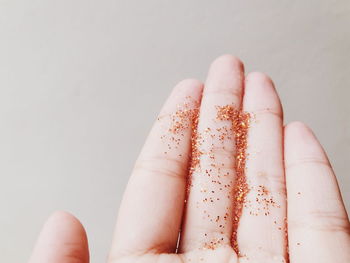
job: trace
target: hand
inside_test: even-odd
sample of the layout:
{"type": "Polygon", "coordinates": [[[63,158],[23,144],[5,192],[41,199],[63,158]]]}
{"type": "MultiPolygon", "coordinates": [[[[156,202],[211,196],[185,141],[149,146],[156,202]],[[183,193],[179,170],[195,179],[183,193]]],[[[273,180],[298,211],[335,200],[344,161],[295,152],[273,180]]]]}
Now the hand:
{"type": "MultiPolygon", "coordinates": [[[[349,221],[332,168],[321,146],[309,128],[298,122],[291,123],[284,127],[281,104],[272,82],[267,76],[261,73],[251,73],[245,76],[242,63],[229,54],[215,60],[210,68],[205,87],[198,80],[184,80],[176,86],[163,108],[141,152],[127,186],[120,208],[108,263],[189,263],[282,262],[301,263],[306,262],[343,263],[350,262],[350,242],[349,221]]],[[[78,220],[64,212],[58,212],[51,217],[44,227],[29,263],[59,263],[88,262],[89,256],[86,234],[78,220]]]]}

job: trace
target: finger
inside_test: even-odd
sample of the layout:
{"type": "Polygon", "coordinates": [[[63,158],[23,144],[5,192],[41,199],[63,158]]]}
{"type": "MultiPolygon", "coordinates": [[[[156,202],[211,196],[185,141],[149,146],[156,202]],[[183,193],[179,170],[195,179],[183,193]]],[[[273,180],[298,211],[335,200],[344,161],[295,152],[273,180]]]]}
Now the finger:
{"type": "Polygon", "coordinates": [[[243,110],[250,113],[251,117],[248,133],[248,138],[247,155],[245,176],[247,191],[244,202],[241,205],[242,211],[239,211],[239,206],[237,213],[241,214],[237,234],[237,243],[240,257],[242,262],[248,261],[267,262],[285,262],[286,252],[285,224],[286,210],[286,202],[284,172],[283,161],[283,122],[282,109],[279,97],[270,78],[262,73],[255,72],[247,75],[245,83],[245,91],[243,101],[243,110]]]}
{"type": "Polygon", "coordinates": [[[137,255],[147,253],[168,253],[175,252],[183,210],[186,187],[186,181],[191,143],[192,121],[198,110],[198,104],[200,100],[202,91],[202,84],[195,80],[184,80],[176,86],[163,108],[140,154],[128,183],[120,208],[113,242],[110,254],[110,261],[132,254],[137,255]]]}
{"type": "Polygon", "coordinates": [[[31,257],[29,263],[81,263],[89,263],[89,254],[87,237],[84,229],[80,222],[73,216],[68,213],[59,211],[53,214],[46,222],[41,232],[31,257]]]}
{"type": "Polygon", "coordinates": [[[204,90],[200,110],[197,134],[194,143],[191,170],[189,192],[180,243],[180,251],[184,252],[195,249],[214,249],[220,246],[230,245],[230,239],[232,232],[232,190],[235,177],[234,164],[234,153],[235,145],[232,126],[234,111],[240,108],[243,84],[243,64],[236,58],[228,54],[215,60],[210,68],[204,90]]]}
{"type": "Polygon", "coordinates": [[[329,262],[350,262],[350,240],[349,221],[344,206],[334,173],[323,149],[310,129],[302,123],[295,122],[288,125],[285,129],[285,158],[288,206],[288,229],[289,247],[291,263],[308,262],[328,263],[329,262]]]}

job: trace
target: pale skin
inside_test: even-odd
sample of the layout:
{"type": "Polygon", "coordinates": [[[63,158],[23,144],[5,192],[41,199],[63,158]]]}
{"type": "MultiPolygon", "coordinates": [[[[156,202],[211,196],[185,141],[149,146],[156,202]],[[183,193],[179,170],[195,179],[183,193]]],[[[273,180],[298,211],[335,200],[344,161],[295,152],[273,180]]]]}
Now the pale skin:
{"type": "MultiPolygon", "coordinates": [[[[193,79],[184,80],[177,85],[163,107],[140,154],[125,191],[119,211],[111,249],[107,261],[111,263],[189,263],[204,262],[231,263],[242,262],[341,263],[350,262],[350,225],[334,172],[322,147],[311,130],[304,123],[294,122],[284,126],[281,102],[271,79],[263,73],[256,72],[245,74],[242,61],[230,55],[223,55],[211,64],[205,84],[193,79]],[[174,143],[169,133],[169,116],[175,113],[179,105],[188,99],[200,102],[198,131],[215,130],[222,124],[215,119],[217,106],[232,105],[252,114],[255,118],[249,123],[246,168],[245,174],[250,190],[245,197],[249,205],[243,208],[237,231],[238,255],[233,248],[231,238],[234,230],[233,219],[234,202],[228,198],[218,198],[232,195],[231,186],[221,190],[214,202],[203,202],[203,197],[210,196],[202,189],[218,190],[216,185],[198,170],[193,173],[193,183],[186,198],[186,190],[191,149],[192,130],[190,125],[183,128],[179,142],[176,147],[168,147],[174,143]],[[262,190],[275,205],[255,202],[262,190]],[[205,245],[212,240],[221,240],[213,248],[205,245]],[[178,243],[178,236],[181,229],[181,235],[178,243]],[[210,216],[204,218],[203,213],[210,216]]],[[[29,263],[89,263],[89,253],[86,233],[80,222],[67,212],[56,212],[49,218],[42,230],[29,263]]],[[[203,149],[211,149],[214,161],[224,165],[227,182],[234,182],[236,174],[234,162],[235,146],[234,136],[229,136],[222,141],[206,138],[202,145],[203,149]]],[[[199,160],[202,167],[210,166],[211,161],[203,154],[199,160]]],[[[220,177],[214,170],[212,177],[220,177]]]]}

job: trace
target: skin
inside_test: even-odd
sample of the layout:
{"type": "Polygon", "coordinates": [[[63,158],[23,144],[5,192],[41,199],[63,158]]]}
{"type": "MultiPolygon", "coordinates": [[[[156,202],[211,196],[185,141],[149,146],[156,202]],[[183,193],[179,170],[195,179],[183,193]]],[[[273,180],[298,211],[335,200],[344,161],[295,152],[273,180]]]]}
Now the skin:
{"type": "MultiPolygon", "coordinates": [[[[282,262],[301,263],[308,262],[329,263],[333,262],[342,263],[350,262],[350,225],[333,170],[322,147],[311,130],[304,123],[296,122],[283,126],[282,106],[271,79],[263,73],[255,72],[245,75],[242,61],[230,55],[225,55],[216,59],[211,65],[205,84],[193,79],[184,80],[175,87],[160,113],[141,152],[127,186],[120,207],[111,250],[108,259],[108,263],[169,263],[212,262],[224,263],[249,262],[282,262]],[[202,201],[205,194],[200,190],[202,185],[217,190],[217,186],[197,170],[192,174],[193,184],[185,203],[192,130],[185,125],[178,146],[169,150],[168,145],[172,143],[169,128],[171,115],[177,111],[177,106],[188,99],[200,102],[198,131],[202,132],[207,128],[214,130],[222,125],[231,125],[216,120],[217,106],[232,105],[254,115],[248,131],[246,178],[251,189],[246,196],[252,205],[243,209],[237,230],[238,256],[231,245],[234,203],[228,199],[222,198],[213,203],[202,201]],[[264,210],[264,203],[254,202],[258,196],[260,187],[266,189],[268,198],[273,198],[276,205],[268,205],[268,215],[258,211],[264,210]],[[212,216],[223,215],[228,211],[228,219],[223,222],[224,228],[202,216],[204,210],[212,216]],[[214,238],[221,239],[220,244],[212,248],[205,248],[204,243],[214,238]],[[181,227],[181,236],[177,250],[177,239],[181,227]]],[[[30,263],[89,263],[88,243],[84,228],[75,217],[65,212],[55,212],[44,226],[33,252],[30,263]]],[[[234,163],[235,143],[233,135],[222,142],[209,137],[200,145],[204,149],[211,149],[215,161],[223,164],[227,177],[221,180],[233,181],[237,178],[234,163]]],[[[210,161],[204,154],[200,159],[201,167],[210,167],[210,161]]],[[[231,195],[233,189],[229,188],[219,191],[222,196],[231,195]]],[[[215,170],[211,176],[220,176],[215,170]]],[[[184,122],[190,126],[190,119],[184,122]]]]}

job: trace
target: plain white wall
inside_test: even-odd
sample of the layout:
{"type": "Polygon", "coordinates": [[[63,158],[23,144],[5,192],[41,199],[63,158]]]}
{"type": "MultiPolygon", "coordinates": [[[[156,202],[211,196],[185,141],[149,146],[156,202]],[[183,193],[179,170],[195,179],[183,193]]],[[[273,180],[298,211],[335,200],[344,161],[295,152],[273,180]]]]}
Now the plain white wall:
{"type": "Polygon", "coordinates": [[[245,61],[247,72],[258,70],[268,73],[274,80],[284,104],[286,121],[299,120],[307,122],[315,131],[328,152],[338,176],[348,208],[350,204],[349,154],[350,148],[350,106],[349,102],[350,66],[349,60],[350,44],[350,3],[346,0],[289,0],[219,1],[203,0],[189,1],[151,0],[147,1],[95,0],[0,0],[0,206],[0,262],[26,262],[41,226],[50,213],[57,209],[69,210],[82,220],[89,234],[92,262],[104,262],[108,250],[119,201],[134,161],[158,110],[173,86],[183,78],[194,77],[204,80],[209,63],[221,53],[233,53],[245,61]]]}

